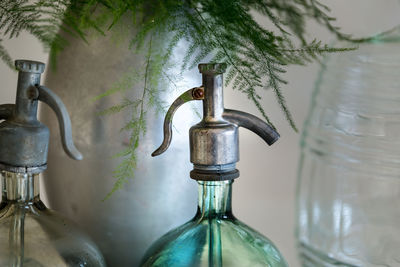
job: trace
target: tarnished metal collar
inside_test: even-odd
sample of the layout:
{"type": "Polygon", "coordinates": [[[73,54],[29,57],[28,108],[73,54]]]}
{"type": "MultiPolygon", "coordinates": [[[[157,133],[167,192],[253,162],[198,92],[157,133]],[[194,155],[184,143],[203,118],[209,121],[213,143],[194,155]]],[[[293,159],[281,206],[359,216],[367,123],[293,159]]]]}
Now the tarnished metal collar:
{"type": "Polygon", "coordinates": [[[15,62],[15,66],[18,71],[22,72],[35,73],[40,74],[44,72],[45,68],[45,64],[41,62],[34,61],[28,60],[16,60],[15,62]]]}
{"type": "Polygon", "coordinates": [[[227,66],[225,63],[215,63],[211,64],[209,63],[207,64],[199,64],[198,67],[200,73],[205,74],[213,75],[214,74],[221,74],[225,73],[227,66]]]}

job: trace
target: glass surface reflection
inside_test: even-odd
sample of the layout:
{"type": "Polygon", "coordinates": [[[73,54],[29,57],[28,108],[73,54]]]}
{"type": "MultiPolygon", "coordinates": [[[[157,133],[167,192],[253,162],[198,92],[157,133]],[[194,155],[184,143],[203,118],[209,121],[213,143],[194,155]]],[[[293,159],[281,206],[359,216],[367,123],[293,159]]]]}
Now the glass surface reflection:
{"type": "Polygon", "coordinates": [[[0,205],[0,266],[12,266],[16,267],[25,266],[44,266],[48,267],[61,266],[89,266],[100,267],[105,266],[104,261],[96,246],[82,233],[76,229],[73,223],[47,208],[40,199],[39,194],[39,174],[25,173],[17,173],[1,171],[2,197],[0,205]]]}

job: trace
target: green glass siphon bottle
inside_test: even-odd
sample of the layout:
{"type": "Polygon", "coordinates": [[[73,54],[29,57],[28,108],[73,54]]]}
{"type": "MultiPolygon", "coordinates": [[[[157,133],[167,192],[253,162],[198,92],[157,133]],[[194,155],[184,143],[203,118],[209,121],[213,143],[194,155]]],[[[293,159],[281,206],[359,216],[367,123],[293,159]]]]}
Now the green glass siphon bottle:
{"type": "Polygon", "coordinates": [[[33,266],[49,267],[60,266],[82,266],[104,267],[105,263],[102,255],[96,246],[86,235],[79,231],[73,223],[47,208],[40,199],[39,192],[39,174],[46,169],[49,137],[49,131],[47,127],[37,120],[37,112],[38,100],[48,104],[55,112],[60,122],[60,128],[64,149],[71,158],[79,160],[83,157],[73,144],[71,132],[71,124],[68,113],[60,98],[49,89],[40,85],[40,77],[44,69],[44,64],[39,62],[24,60],[17,60],[15,64],[18,71],[18,79],[16,103],[0,105],[0,117],[3,121],[0,125],[0,175],[2,191],[2,198],[0,204],[0,266],[26,267],[33,266]]]}
{"type": "Polygon", "coordinates": [[[241,111],[224,109],[223,102],[223,74],[226,68],[226,64],[200,64],[199,69],[203,76],[203,85],[189,90],[182,94],[171,106],[166,115],[164,123],[164,140],[162,144],[152,155],[156,156],[166,151],[172,139],[172,118],[174,113],[179,106],[191,100],[203,100],[203,117],[202,121],[190,129],[190,157],[194,167],[189,176],[198,182],[199,186],[198,207],[196,215],[188,222],[164,235],[150,247],[141,262],[141,266],[174,266],[178,267],[191,266],[259,266],[284,267],[288,264],[271,241],[253,229],[236,219],[232,213],[231,205],[232,189],[233,180],[239,176],[239,172],[236,168],[236,163],[239,159],[238,134],[238,127],[242,126],[256,133],[270,145],[279,138],[279,134],[267,124],[257,117],[241,111]]]}

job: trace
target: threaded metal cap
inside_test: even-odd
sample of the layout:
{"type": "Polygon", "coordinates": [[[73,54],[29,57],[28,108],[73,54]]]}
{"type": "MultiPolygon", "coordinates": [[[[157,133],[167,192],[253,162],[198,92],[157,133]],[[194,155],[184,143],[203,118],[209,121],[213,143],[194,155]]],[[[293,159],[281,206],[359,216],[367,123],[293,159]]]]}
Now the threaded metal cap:
{"type": "Polygon", "coordinates": [[[43,73],[45,68],[45,64],[41,62],[36,61],[24,60],[16,60],[15,62],[15,66],[18,71],[33,73],[39,73],[39,74],[43,73]]]}
{"type": "Polygon", "coordinates": [[[227,65],[226,63],[210,63],[206,64],[199,64],[198,67],[199,68],[199,72],[205,74],[222,74],[226,71],[227,65]]]}

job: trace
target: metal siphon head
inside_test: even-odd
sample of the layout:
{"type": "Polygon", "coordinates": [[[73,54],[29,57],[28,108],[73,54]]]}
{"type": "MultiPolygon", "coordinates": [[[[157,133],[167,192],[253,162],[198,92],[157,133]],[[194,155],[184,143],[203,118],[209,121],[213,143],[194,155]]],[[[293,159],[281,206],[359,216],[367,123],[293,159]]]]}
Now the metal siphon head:
{"type": "Polygon", "coordinates": [[[164,121],[164,140],[162,144],[152,155],[154,156],[159,155],[167,150],[172,138],[172,118],[177,108],[188,101],[197,100],[202,100],[203,104],[203,118],[199,123],[191,127],[189,134],[190,138],[190,159],[194,167],[190,174],[191,178],[198,180],[212,181],[229,180],[239,177],[239,172],[236,168],[236,164],[239,160],[239,134],[238,127],[244,127],[256,133],[270,145],[279,139],[279,135],[272,127],[262,120],[255,116],[244,112],[233,110],[225,109],[223,101],[223,75],[227,66],[223,63],[213,63],[211,64],[199,64],[199,70],[202,74],[202,86],[191,89],[187,91],[175,100],[168,111],[164,121]]]}

